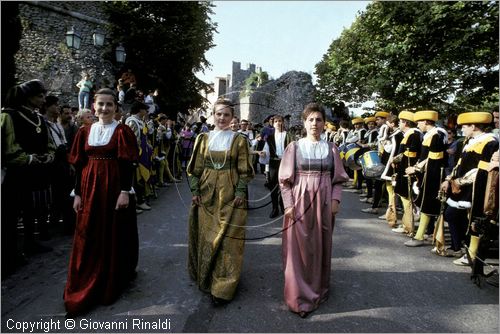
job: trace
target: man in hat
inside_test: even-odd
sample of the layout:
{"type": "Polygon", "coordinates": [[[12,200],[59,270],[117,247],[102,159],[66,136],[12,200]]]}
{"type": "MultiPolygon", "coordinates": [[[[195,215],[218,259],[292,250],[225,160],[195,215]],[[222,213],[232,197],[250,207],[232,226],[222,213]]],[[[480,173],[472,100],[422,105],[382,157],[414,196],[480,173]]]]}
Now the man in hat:
{"type": "Polygon", "coordinates": [[[398,116],[399,120],[399,128],[404,134],[399,147],[398,154],[393,160],[395,166],[396,182],[394,190],[401,200],[404,212],[401,225],[391,230],[394,232],[399,233],[413,233],[413,226],[412,222],[413,210],[411,187],[412,181],[405,171],[407,167],[415,165],[419,158],[421,150],[422,133],[419,129],[415,127],[414,118],[414,113],[407,111],[401,111],[398,116]]]}
{"type": "MultiPolygon", "coordinates": [[[[378,129],[376,125],[376,119],[374,116],[370,116],[363,119],[368,129],[365,133],[363,139],[358,142],[361,147],[370,150],[375,150],[377,146],[378,129]]],[[[360,197],[362,197],[359,202],[373,203],[373,180],[366,178],[365,181],[367,189],[367,194],[361,194],[360,197]]]]}
{"type": "Polygon", "coordinates": [[[416,175],[418,180],[417,185],[413,190],[418,194],[416,202],[420,209],[420,220],[418,229],[414,238],[404,243],[409,247],[418,247],[424,244],[424,235],[431,220],[439,215],[441,203],[438,197],[439,188],[444,176],[444,169],[447,163],[447,131],[436,126],[438,115],[437,111],[428,110],[423,111],[419,111],[414,114],[414,119],[417,123],[418,128],[424,133],[419,161],[416,165],[406,168],[407,175],[416,175]]]}
{"type": "MultiPolygon", "coordinates": [[[[499,148],[498,140],[494,134],[484,132],[485,128],[491,123],[492,115],[487,112],[470,112],[460,114],[457,121],[462,127],[462,132],[466,139],[460,158],[452,172],[441,185],[441,189],[448,194],[447,202],[448,206],[445,212],[444,217],[449,226],[451,237],[451,254],[456,255],[460,254],[462,242],[466,240],[467,228],[470,235],[469,255],[471,259],[475,259],[480,240],[479,234],[476,228],[476,224],[485,218],[484,206],[485,192],[488,175],[489,163],[493,155],[499,148]]],[[[453,262],[457,265],[469,265],[467,254],[453,262]]]]}
{"type": "MultiPolygon", "coordinates": [[[[381,158],[381,163],[386,165],[389,154],[384,154],[383,146],[383,142],[388,138],[388,127],[385,123],[387,118],[390,114],[384,111],[379,111],[375,113],[375,120],[377,128],[377,139],[376,144],[373,148],[377,149],[381,158]]],[[[378,209],[381,197],[382,197],[383,189],[385,182],[377,177],[373,183],[373,199],[372,206],[368,208],[363,209],[360,211],[367,213],[378,214],[378,209]]]]}
{"type": "Polygon", "coordinates": [[[151,190],[150,187],[150,182],[152,162],[151,160],[152,154],[152,147],[148,144],[147,135],[148,131],[144,119],[148,111],[148,106],[141,102],[136,101],[131,105],[130,112],[131,116],[127,118],[125,123],[130,127],[136,136],[137,141],[140,152],[139,161],[136,172],[136,176],[134,179],[134,190],[136,191],[137,203],[136,213],[140,213],[144,210],[150,210],[151,208],[146,202],[146,197],[151,190]]]}
{"type": "Polygon", "coordinates": [[[385,214],[377,218],[387,221],[390,227],[395,227],[397,220],[396,204],[397,200],[393,185],[393,180],[395,177],[396,172],[393,164],[393,160],[398,153],[401,142],[404,136],[404,134],[399,127],[399,123],[400,121],[398,117],[394,115],[390,115],[385,123],[388,127],[388,137],[382,145],[383,153],[383,157],[382,161],[385,161],[385,168],[382,174],[381,179],[385,181],[385,187],[387,191],[388,201],[388,206],[385,214]],[[388,156],[386,159],[384,156],[388,156]]]}
{"type": "MultiPolygon", "coordinates": [[[[359,145],[364,139],[366,131],[364,127],[364,121],[362,117],[357,117],[350,120],[354,127],[348,134],[346,141],[348,143],[355,143],[359,145]]],[[[353,183],[358,193],[362,193],[362,188],[363,176],[360,170],[354,170],[354,178],[353,183]]],[[[362,150],[358,151],[356,155],[360,155],[362,150]]]]}

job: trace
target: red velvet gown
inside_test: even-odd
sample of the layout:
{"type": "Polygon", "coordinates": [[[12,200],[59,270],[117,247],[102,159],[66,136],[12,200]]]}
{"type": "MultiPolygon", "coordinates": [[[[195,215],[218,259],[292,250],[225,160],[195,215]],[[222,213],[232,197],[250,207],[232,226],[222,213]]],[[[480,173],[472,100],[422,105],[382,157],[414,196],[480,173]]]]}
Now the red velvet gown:
{"type": "Polygon", "coordinates": [[[96,304],[112,304],[134,276],[138,260],[138,235],[134,196],[130,194],[130,203],[127,209],[115,210],[116,202],[121,190],[130,189],[132,181],[133,164],[138,158],[137,142],[133,133],[126,125],[118,124],[108,144],[101,146],[89,146],[88,141],[90,127],[81,128],[76,135],[69,159],[70,163],[75,165],[79,179],[74,192],[81,195],[83,209],[77,213],[77,221],[64,296],[65,307],[69,314],[83,313],[96,304]]]}

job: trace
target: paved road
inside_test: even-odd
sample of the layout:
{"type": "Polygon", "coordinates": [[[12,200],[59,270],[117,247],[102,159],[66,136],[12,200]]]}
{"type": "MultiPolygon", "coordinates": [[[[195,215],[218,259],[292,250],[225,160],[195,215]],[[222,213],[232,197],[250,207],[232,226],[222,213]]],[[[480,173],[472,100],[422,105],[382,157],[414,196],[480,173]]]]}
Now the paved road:
{"type": "MultiPolygon", "coordinates": [[[[468,268],[454,266],[451,259],[430,255],[431,246],[408,248],[402,245],[406,237],[394,233],[374,215],[359,212],[364,207],[353,192],[344,189],[342,207],[334,230],[331,289],[330,299],[305,320],[286,310],[282,297],[283,280],[281,268],[281,218],[273,221],[268,218],[269,206],[250,211],[243,274],[236,297],[229,305],[214,309],[209,298],[194,286],[186,271],[187,245],[187,214],[190,197],[187,185],[182,183],[161,189],[159,198],[152,203],[153,209],[139,216],[140,254],[137,278],[117,302],[110,306],[99,306],[83,317],[76,319],[74,331],[65,327],[62,294],[65,282],[71,237],[57,237],[52,240],[53,252],[35,257],[15,274],[2,282],[2,332],[21,332],[8,329],[14,325],[50,325],[50,332],[154,332],[154,326],[168,327],[161,332],[483,332],[499,333],[498,289],[485,284],[481,289],[470,283],[468,268]],[[119,330],[104,330],[100,326],[118,326],[119,330]],[[151,326],[137,329],[132,325],[151,326]]],[[[256,208],[270,201],[263,184],[263,175],[257,175],[250,188],[251,206],[256,208]]],[[[34,332],[44,332],[43,326],[34,332]]]]}

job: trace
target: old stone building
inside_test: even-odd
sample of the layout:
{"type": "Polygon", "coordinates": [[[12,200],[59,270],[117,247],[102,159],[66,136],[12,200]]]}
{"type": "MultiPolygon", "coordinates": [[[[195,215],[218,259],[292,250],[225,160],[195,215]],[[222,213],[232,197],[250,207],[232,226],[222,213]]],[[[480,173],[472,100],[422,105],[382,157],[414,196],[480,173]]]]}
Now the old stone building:
{"type": "MultiPolygon", "coordinates": [[[[288,121],[288,125],[292,126],[301,124],[300,116],[303,109],[306,104],[313,101],[315,92],[315,88],[312,82],[312,77],[308,74],[304,72],[292,71],[286,73],[277,79],[272,79],[264,83],[258,87],[254,87],[250,92],[246,92],[244,86],[245,80],[253,74],[262,72],[262,68],[258,67],[254,64],[248,64],[246,69],[241,69],[241,63],[233,61],[232,68],[232,73],[226,77],[216,77],[213,85],[214,91],[206,96],[209,102],[206,113],[210,117],[213,104],[219,96],[231,99],[235,104],[235,115],[241,119],[246,119],[255,124],[262,123],[264,119],[271,115],[279,114],[285,117],[288,121]]],[[[208,117],[209,124],[212,122],[212,118],[208,117]]],[[[191,120],[197,120],[195,115],[191,120]]]]}
{"type": "Polygon", "coordinates": [[[255,89],[252,94],[240,100],[241,106],[241,117],[245,118],[254,123],[261,123],[267,116],[278,114],[283,116],[289,119],[288,124],[290,126],[298,125],[302,124],[301,115],[305,105],[313,101],[315,89],[313,85],[311,76],[305,72],[289,71],[276,80],[271,80],[265,84],[255,89]]]}
{"type": "Polygon", "coordinates": [[[94,34],[103,34],[108,38],[107,17],[103,8],[103,2],[97,1],[27,1],[19,3],[19,14],[22,27],[22,37],[20,41],[20,48],[15,57],[17,70],[16,77],[18,82],[37,78],[44,82],[50,94],[58,96],[62,103],[68,103],[73,106],[77,106],[78,89],[75,85],[80,81],[83,72],[88,72],[97,88],[104,86],[112,87],[115,83],[115,75],[120,69],[113,59],[114,57],[113,51],[117,43],[106,38],[103,46],[94,46],[94,34]],[[80,50],[70,50],[66,44],[66,33],[73,28],[81,37],[80,50]]]}

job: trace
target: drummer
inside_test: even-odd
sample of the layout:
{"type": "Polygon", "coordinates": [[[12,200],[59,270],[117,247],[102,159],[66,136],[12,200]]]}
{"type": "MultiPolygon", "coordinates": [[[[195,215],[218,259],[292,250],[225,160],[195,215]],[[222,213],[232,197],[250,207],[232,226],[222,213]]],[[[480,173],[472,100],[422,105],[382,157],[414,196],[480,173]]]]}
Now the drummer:
{"type": "Polygon", "coordinates": [[[388,207],[385,214],[379,217],[379,218],[387,221],[390,227],[394,227],[397,223],[396,201],[396,197],[392,183],[395,172],[392,161],[397,154],[398,153],[400,144],[403,138],[403,133],[399,128],[399,118],[394,115],[390,115],[385,123],[388,127],[388,137],[383,145],[384,153],[388,155],[387,161],[385,163],[385,168],[380,179],[384,180],[388,196],[388,207]]]}
{"type": "Polygon", "coordinates": [[[393,232],[410,234],[413,233],[413,226],[412,222],[413,208],[411,194],[411,188],[412,180],[409,181],[405,171],[408,166],[412,166],[416,164],[420,156],[422,139],[423,134],[416,126],[414,122],[414,113],[409,111],[401,111],[398,116],[399,120],[399,128],[404,134],[403,138],[400,144],[397,156],[392,160],[395,167],[396,183],[394,187],[394,191],[399,197],[403,205],[404,213],[402,219],[402,224],[392,230],[393,232]]]}
{"type": "Polygon", "coordinates": [[[338,147],[339,147],[344,144],[348,134],[350,130],[349,129],[349,122],[346,120],[341,120],[339,124],[339,128],[334,136],[333,141],[338,147]]]}
{"type": "Polygon", "coordinates": [[[436,126],[438,119],[438,112],[431,110],[415,112],[414,119],[417,123],[418,128],[424,133],[419,161],[416,165],[406,168],[407,175],[416,175],[418,180],[417,185],[413,190],[418,195],[416,203],[420,210],[420,220],[418,229],[414,238],[404,244],[409,247],[418,247],[424,244],[424,235],[431,220],[439,215],[440,209],[440,202],[438,195],[440,185],[444,178],[444,169],[447,164],[447,130],[436,126]]]}
{"type": "MultiPolygon", "coordinates": [[[[377,140],[375,148],[379,153],[380,158],[382,164],[387,164],[388,154],[384,154],[383,143],[388,137],[388,126],[386,125],[386,121],[390,114],[389,112],[383,111],[379,111],[375,113],[375,118],[377,129],[377,140]]],[[[380,201],[382,196],[385,183],[382,179],[376,179],[373,183],[373,202],[371,207],[360,210],[366,213],[378,214],[378,209],[380,201]]]]}
{"type": "MultiPolygon", "coordinates": [[[[349,133],[346,140],[347,143],[356,143],[359,147],[364,140],[366,132],[367,131],[364,126],[364,122],[363,118],[359,117],[354,117],[351,121],[354,127],[349,133]]],[[[353,182],[357,190],[357,193],[362,193],[362,188],[363,176],[360,170],[354,170],[354,180],[353,182]]],[[[363,152],[359,152],[360,155],[363,152]]]]}
{"type": "MultiPolygon", "coordinates": [[[[358,142],[359,146],[368,150],[376,150],[377,146],[377,142],[378,130],[376,124],[376,119],[373,115],[368,117],[364,118],[364,122],[368,129],[365,133],[364,138],[358,142]]],[[[369,179],[365,179],[367,190],[367,194],[361,194],[360,197],[362,197],[359,202],[373,203],[373,180],[369,179]]]]}

